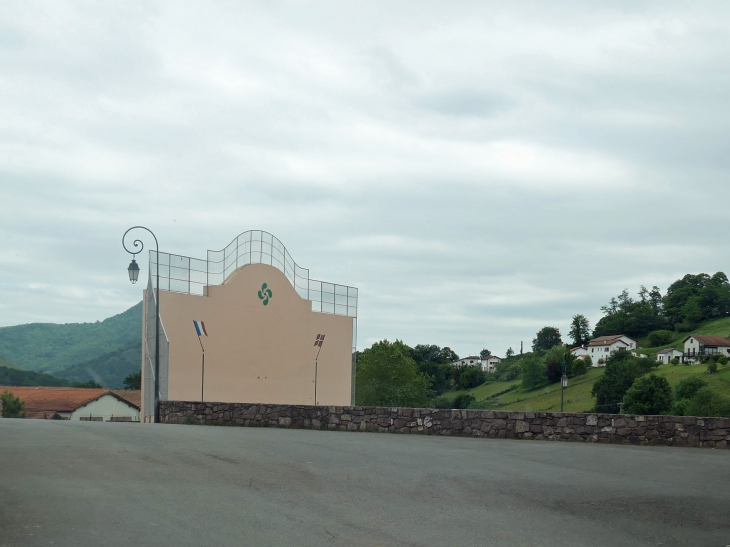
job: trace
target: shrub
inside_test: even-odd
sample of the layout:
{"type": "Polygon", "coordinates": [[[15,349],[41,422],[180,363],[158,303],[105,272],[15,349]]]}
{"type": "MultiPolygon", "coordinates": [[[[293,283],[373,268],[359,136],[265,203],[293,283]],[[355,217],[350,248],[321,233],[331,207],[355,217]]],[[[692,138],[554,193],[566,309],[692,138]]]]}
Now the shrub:
{"type": "Polygon", "coordinates": [[[554,383],[560,381],[562,374],[562,365],[559,361],[553,360],[547,361],[546,372],[546,376],[549,383],[554,383]]]}
{"type": "Polygon", "coordinates": [[[730,399],[723,397],[708,387],[704,387],[697,391],[688,404],[684,415],[704,417],[730,417],[730,399]]]}
{"type": "Polygon", "coordinates": [[[415,361],[409,357],[410,349],[401,342],[397,340],[393,343],[384,340],[374,344],[359,355],[357,363],[357,383],[356,400],[358,405],[369,406],[379,406],[422,407],[428,404],[430,395],[429,388],[432,382],[432,378],[419,372],[415,361]]]}
{"type": "Polygon", "coordinates": [[[723,355],[719,358],[719,362],[722,366],[726,366],[728,363],[728,357],[723,355]]]}
{"type": "Polygon", "coordinates": [[[547,380],[546,372],[546,368],[542,360],[535,356],[532,355],[525,358],[522,363],[522,388],[529,390],[544,384],[547,380]]]}
{"type": "Polygon", "coordinates": [[[636,379],[647,371],[643,362],[648,360],[634,358],[627,352],[621,351],[613,354],[608,358],[605,373],[593,384],[591,393],[596,399],[596,410],[600,412],[619,412],[619,403],[623,401],[625,395],[636,379]]]}
{"type": "Polygon", "coordinates": [[[501,375],[501,379],[505,381],[510,381],[516,379],[522,372],[523,363],[524,359],[516,362],[509,365],[501,375]]]}
{"type": "Polygon", "coordinates": [[[626,393],[623,399],[623,411],[627,413],[636,414],[647,414],[656,415],[668,412],[672,408],[673,400],[672,391],[666,378],[662,376],[658,376],[652,373],[647,376],[641,377],[636,380],[626,393]]]}
{"type": "Polygon", "coordinates": [[[466,393],[460,393],[452,400],[442,395],[433,399],[433,407],[439,409],[465,409],[470,407],[475,402],[475,398],[473,395],[466,393]]]}
{"type": "Polygon", "coordinates": [[[675,357],[670,361],[672,365],[677,366],[675,365],[679,365],[680,362],[678,357],[675,357]]]}
{"type": "Polygon", "coordinates": [[[687,408],[690,402],[690,399],[682,399],[680,400],[675,400],[674,404],[672,408],[671,414],[677,416],[683,416],[687,415],[687,408]]]}
{"type": "Polygon", "coordinates": [[[691,399],[698,390],[708,385],[707,381],[698,376],[692,376],[679,382],[674,389],[674,395],[676,400],[687,399],[691,399]]]}
{"type": "Polygon", "coordinates": [[[463,389],[470,389],[478,386],[484,383],[486,379],[485,377],[485,373],[479,366],[469,366],[461,372],[459,379],[459,386],[463,389]]]}
{"type": "Polygon", "coordinates": [[[716,361],[711,361],[707,366],[707,371],[709,374],[713,374],[717,372],[718,366],[718,365],[716,361]]]}
{"type": "Polygon", "coordinates": [[[648,336],[651,347],[656,347],[670,344],[674,337],[672,332],[668,330],[655,330],[657,331],[650,332],[648,336]]]}
{"type": "Polygon", "coordinates": [[[453,408],[462,409],[469,408],[470,405],[475,402],[475,397],[470,394],[459,394],[454,400],[454,404],[453,408]]]}
{"type": "MultiPolygon", "coordinates": [[[[587,370],[590,365],[586,361],[586,359],[576,359],[572,364],[569,371],[571,376],[577,376],[581,375],[586,374],[587,370]]],[[[590,360],[590,356],[585,356],[588,357],[590,360]]]]}
{"type": "Polygon", "coordinates": [[[7,418],[25,418],[27,414],[23,413],[24,403],[20,398],[13,395],[13,393],[6,389],[0,396],[2,412],[2,417],[7,418]]]}

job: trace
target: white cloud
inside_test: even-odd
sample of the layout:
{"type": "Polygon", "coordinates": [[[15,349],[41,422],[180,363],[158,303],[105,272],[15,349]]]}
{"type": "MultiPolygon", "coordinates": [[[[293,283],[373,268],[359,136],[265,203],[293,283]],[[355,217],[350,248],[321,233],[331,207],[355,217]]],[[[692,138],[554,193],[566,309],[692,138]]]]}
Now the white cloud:
{"type": "Polygon", "coordinates": [[[360,286],[360,341],[402,338],[411,343],[437,343],[467,354],[484,345],[498,353],[530,341],[539,327],[552,323],[566,332],[571,315],[582,312],[596,322],[602,304],[626,287],[666,285],[688,272],[722,270],[725,241],[724,203],[727,199],[730,49],[726,38],[730,9],[719,6],[635,3],[623,5],[465,2],[458,6],[427,2],[322,4],[186,3],[160,1],[117,4],[99,3],[6,4],[0,29],[0,251],[0,326],[38,320],[66,322],[103,319],[140,300],[140,290],[126,282],[127,256],[118,241],[126,227],[142,223],[156,230],[162,249],[196,257],[223,246],[244,229],[261,228],[276,234],[314,277],[360,286]]]}

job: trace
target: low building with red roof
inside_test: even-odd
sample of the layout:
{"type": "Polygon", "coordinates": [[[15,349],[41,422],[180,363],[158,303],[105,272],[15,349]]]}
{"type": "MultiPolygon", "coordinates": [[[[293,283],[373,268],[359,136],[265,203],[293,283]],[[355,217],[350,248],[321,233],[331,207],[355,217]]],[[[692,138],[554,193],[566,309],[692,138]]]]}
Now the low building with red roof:
{"type": "Polygon", "coordinates": [[[121,390],[57,387],[0,386],[0,393],[8,391],[23,401],[26,418],[45,419],[55,419],[93,421],[139,421],[140,412],[141,392],[137,390],[121,390]]]}
{"type": "Polygon", "coordinates": [[[660,363],[665,364],[669,363],[675,357],[681,360],[683,356],[683,352],[674,348],[666,348],[658,352],[656,358],[660,363]]]}

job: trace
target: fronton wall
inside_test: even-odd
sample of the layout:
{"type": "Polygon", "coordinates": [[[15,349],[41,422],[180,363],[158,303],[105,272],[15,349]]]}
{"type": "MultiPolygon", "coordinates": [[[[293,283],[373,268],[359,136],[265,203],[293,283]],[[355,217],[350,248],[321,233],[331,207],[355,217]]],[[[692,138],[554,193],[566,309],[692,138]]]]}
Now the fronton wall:
{"type": "Polygon", "coordinates": [[[182,401],[165,401],[160,403],[160,416],[163,423],[316,429],[459,436],[563,441],[722,448],[730,448],[730,418],[700,418],[694,417],[528,412],[506,412],[486,410],[454,410],[345,406],[279,405],[182,401]]]}

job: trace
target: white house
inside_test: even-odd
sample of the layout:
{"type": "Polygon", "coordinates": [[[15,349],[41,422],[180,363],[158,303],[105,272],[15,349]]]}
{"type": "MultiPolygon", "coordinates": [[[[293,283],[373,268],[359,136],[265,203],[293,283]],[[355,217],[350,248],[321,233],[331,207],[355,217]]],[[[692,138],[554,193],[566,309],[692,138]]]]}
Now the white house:
{"type": "Polygon", "coordinates": [[[453,366],[481,366],[482,370],[486,372],[490,372],[495,370],[497,364],[501,362],[502,358],[492,355],[485,357],[477,356],[471,356],[465,357],[451,363],[453,366]]]}
{"type": "Polygon", "coordinates": [[[674,348],[667,348],[657,352],[656,360],[663,364],[667,364],[675,357],[681,360],[683,356],[683,352],[674,348]]]}
{"type": "Polygon", "coordinates": [[[45,419],[55,419],[89,421],[129,421],[138,422],[140,418],[141,390],[121,390],[74,388],[60,387],[34,387],[0,386],[0,393],[6,389],[24,402],[24,410],[28,418],[45,419]]]}
{"type": "Polygon", "coordinates": [[[579,347],[572,348],[570,351],[573,356],[577,358],[583,358],[586,356],[590,355],[590,353],[588,349],[584,346],[577,346],[579,347]]]}
{"type": "Polygon", "coordinates": [[[730,341],[724,337],[716,336],[692,335],[684,340],[684,350],[683,361],[689,363],[693,363],[697,361],[696,357],[699,356],[720,354],[721,355],[730,356],[730,341]]]}
{"type": "Polygon", "coordinates": [[[481,356],[468,356],[455,361],[451,364],[455,366],[476,366],[481,365],[481,356]]]}
{"type": "Polygon", "coordinates": [[[490,372],[494,371],[496,367],[502,360],[502,359],[494,355],[491,355],[481,361],[482,370],[486,372],[490,372]]]}
{"type": "Polygon", "coordinates": [[[604,360],[617,350],[635,350],[638,346],[638,342],[634,339],[624,335],[612,335],[610,336],[601,336],[590,341],[587,346],[588,355],[590,355],[594,366],[601,366],[598,362],[599,358],[604,360]]]}

